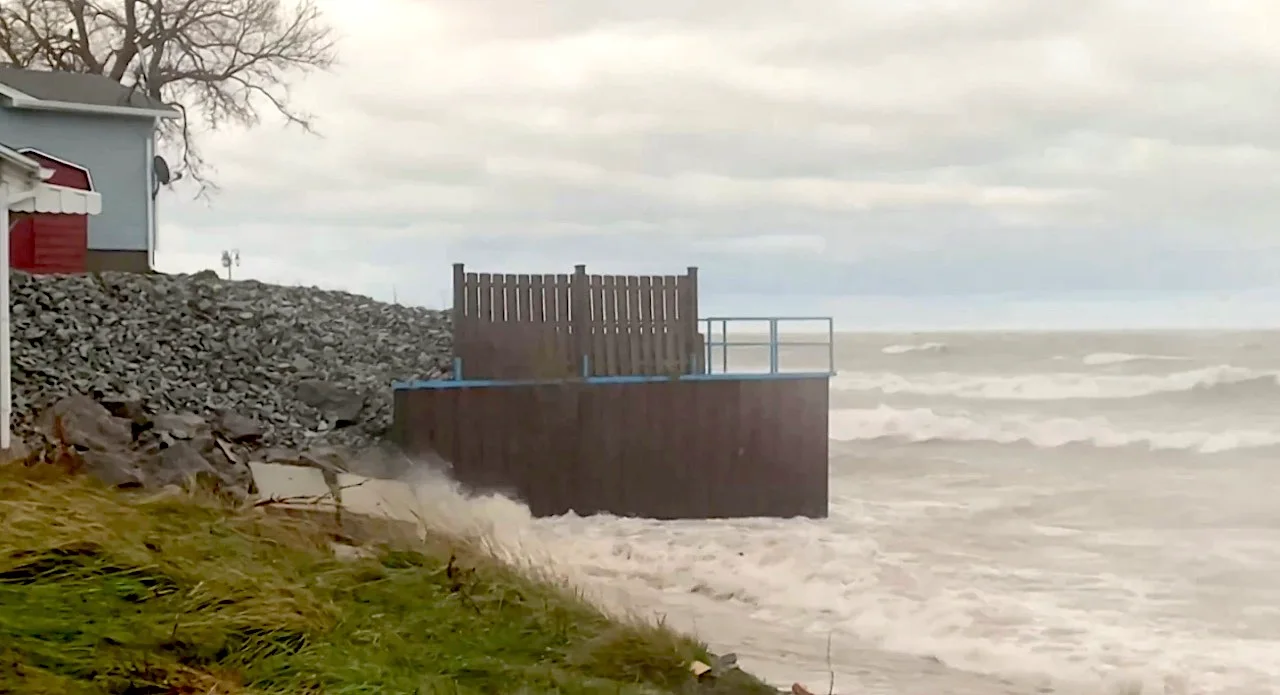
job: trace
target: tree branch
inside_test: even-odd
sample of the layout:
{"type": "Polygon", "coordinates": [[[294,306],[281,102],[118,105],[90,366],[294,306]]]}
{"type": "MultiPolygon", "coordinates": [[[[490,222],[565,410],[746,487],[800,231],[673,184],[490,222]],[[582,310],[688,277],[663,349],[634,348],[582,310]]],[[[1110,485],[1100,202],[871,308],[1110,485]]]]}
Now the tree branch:
{"type": "Polygon", "coordinates": [[[311,133],[315,130],[312,116],[291,106],[290,81],[304,73],[331,68],[336,59],[336,39],[312,0],[286,4],[281,0],[0,0],[0,59],[23,67],[63,70],[103,75],[182,112],[182,117],[160,125],[161,143],[179,157],[177,172],[202,184],[201,193],[212,189],[208,164],[200,154],[196,133],[228,127],[252,127],[260,124],[264,113],[273,113],[311,133]]]}

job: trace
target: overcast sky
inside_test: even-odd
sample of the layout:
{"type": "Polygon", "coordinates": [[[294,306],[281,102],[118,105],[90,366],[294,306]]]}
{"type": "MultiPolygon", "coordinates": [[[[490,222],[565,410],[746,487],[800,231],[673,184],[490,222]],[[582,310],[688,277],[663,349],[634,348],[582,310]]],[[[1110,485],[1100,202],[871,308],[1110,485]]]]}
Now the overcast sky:
{"type": "Polygon", "coordinates": [[[422,0],[331,0],[326,11],[342,34],[340,70],[298,84],[296,103],[317,115],[321,139],[266,124],[254,131],[219,133],[203,141],[223,190],[205,204],[171,191],[161,196],[160,269],[181,272],[216,266],[221,249],[239,248],[242,276],[352,290],[404,303],[443,304],[453,260],[483,271],[566,272],[579,262],[598,272],[675,273],[692,264],[701,267],[703,313],[834,314],[846,328],[1280,324],[1280,4],[1273,0],[1069,0],[806,0],[800,4],[766,0],[422,0]]]}

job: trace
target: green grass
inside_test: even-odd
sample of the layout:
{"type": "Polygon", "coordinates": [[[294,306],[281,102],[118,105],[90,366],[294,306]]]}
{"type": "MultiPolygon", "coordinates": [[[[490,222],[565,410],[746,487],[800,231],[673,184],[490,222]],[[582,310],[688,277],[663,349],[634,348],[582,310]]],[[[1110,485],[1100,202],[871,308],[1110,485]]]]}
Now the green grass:
{"type": "Polygon", "coordinates": [[[500,564],[460,539],[432,538],[430,543],[382,545],[363,560],[338,559],[316,521],[252,510],[236,510],[196,494],[141,495],[106,490],[81,477],[14,465],[0,467],[0,693],[232,694],[321,693],[333,695],[471,693],[771,693],[772,689],[736,670],[718,679],[695,679],[688,663],[709,658],[704,645],[660,626],[611,618],[560,586],[500,564]]]}

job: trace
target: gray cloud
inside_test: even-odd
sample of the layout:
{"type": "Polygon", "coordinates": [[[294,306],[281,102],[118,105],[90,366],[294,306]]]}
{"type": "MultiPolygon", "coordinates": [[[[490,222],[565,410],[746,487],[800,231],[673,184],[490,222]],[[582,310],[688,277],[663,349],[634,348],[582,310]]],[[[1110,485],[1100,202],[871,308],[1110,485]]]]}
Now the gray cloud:
{"type": "Polygon", "coordinates": [[[708,286],[726,294],[935,296],[1011,292],[1063,296],[1092,292],[1244,292],[1275,286],[1280,263],[1280,95],[1280,47],[1265,29],[1280,18],[1280,6],[1260,0],[1219,8],[1190,4],[1142,6],[1094,0],[1060,3],[983,0],[910,3],[816,1],[798,7],[763,0],[684,2],[457,0],[333,3],[328,10],[345,35],[343,69],[298,86],[299,100],[320,116],[321,140],[268,124],[253,132],[219,134],[207,144],[225,190],[207,208],[168,193],[162,201],[162,259],[183,269],[215,262],[219,248],[240,247],[264,278],[312,281],[435,302],[447,286],[447,261],[551,272],[584,261],[605,271],[663,272],[698,263],[708,286]]]}

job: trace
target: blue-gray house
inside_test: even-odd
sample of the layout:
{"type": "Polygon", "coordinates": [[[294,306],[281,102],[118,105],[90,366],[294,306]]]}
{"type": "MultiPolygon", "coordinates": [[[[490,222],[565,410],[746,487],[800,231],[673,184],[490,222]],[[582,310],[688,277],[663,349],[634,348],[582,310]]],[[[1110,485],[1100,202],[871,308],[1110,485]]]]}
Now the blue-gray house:
{"type": "Polygon", "coordinates": [[[159,119],[178,117],[180,112],[107,78],[95,75],[20,69],[0,65],[0,142],[24,155],[62,162],[87,171],[92,189],[102,196],[102,212],[88,218],[86,269],[144,272],[152,269],[157,242],[154,184],[155,138],[159,119]]]}

